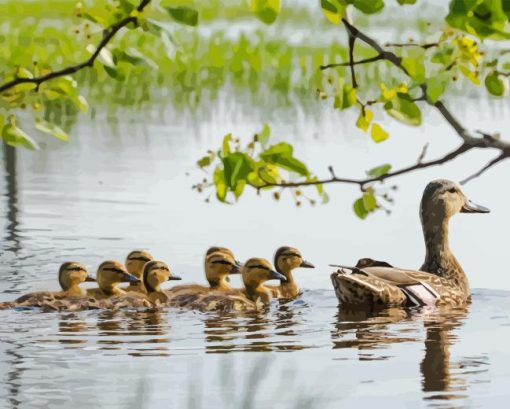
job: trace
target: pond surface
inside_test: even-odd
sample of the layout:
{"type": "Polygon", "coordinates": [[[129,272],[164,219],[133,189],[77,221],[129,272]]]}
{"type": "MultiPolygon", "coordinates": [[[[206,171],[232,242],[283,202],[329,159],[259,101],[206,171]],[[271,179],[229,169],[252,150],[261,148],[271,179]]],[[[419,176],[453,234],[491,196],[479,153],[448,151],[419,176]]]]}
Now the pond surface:
{"type": "MultiPolygon", "coordinates": [[[[250,193],[234,206],[203,202],[206,197],[191,190],[191,185],[205,176],[194,169],[195,162],[207,149],[218,146],[227,131],[248,138],[268,121],[276,139],[294,142],[297,154],[317,173],[326,176],[329,163],[334,165],[338,175],[355,176],[376,165],[390,161],[396,168],[416,161],[425,143],[430,142],[430,159],[457,145],[457,139],[433,112],[426,112],[429,124],[419,129],[387,124],[392,138],[378,146],[350,125],[356,120],[322,105],[305,109],[299,106],[263,113],[235,100],[215,103],[191,113],[167,109],[118,113],[115,121],[83,119],[75,128],[69,145],[46,139],[42,153],[2,150],[0,174],[0,301],[10,300],[27,291],[57,289],[56,270],[64,260],[84,261],[92,273],[105,258],[123,260],[129,251],[142,246],[167,263],[187,281],[203,282],[202,255],[211,244],[229,246],[241,260],[254,256],[270,258],[279,245],[295,245],[318,268],[295,273],[305,294],[293,303],[272,305],[269,311],[245,315],[221,316],[166,309],[158,311],[96,311],[73,313],[43,313],[32,310],[0,312],[0,406],[16,408],[101,407],[109,408],[144,407],[273,407],[277,408],[358,406],[401,407],[497,407],[508,394],[510,358],[507,346],[510,333],[510,281],[505,265],[508,242],[508,205],[510,193],[504,181],[510,167],[506,162],[464,188],[470,198],[493,209],[490,215],[459,215],[451,221],[451,247],[469,275],[473,291],[473,303],[466,309],[447,311],[408,311],[396,309],[374,312],[351,311],[338,307],[329,279],[329,263],[352,263],[365,256],[388,260],[397,265],[414,268],[421,264],[424,252],[417,210],[424,185],[437,176],[459,180],[473,172],[491,157],[487,152],[473,152],[451,164],[401,178],[390,217],[382,212],[362,222],[353,215],[352,203],[359,194],[350,186],[329,186],[330,204],[297,208],[286,193],[280,202],[250,193]]],[[[508,129],[508,105],[496,110],[485,101],[451,101],[466,126],[491,131],[508,129]]],[[[232,283],[240,287],[237,276],[232,283]]]]}

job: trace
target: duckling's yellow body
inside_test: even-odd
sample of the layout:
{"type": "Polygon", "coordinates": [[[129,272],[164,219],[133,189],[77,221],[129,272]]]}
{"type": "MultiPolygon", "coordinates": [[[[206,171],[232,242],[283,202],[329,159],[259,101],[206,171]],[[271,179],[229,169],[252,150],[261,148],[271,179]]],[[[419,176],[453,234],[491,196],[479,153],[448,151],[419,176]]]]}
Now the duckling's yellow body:
{"type": "Polygon", "coordinates": [[[282,246],[276,252],[274,258],[274,263],[276,271],[284,275],[287,281],[282,281],[279,286],[267,286],[273,297],[277,298],[294,299],[300,294],[300,290],[293,276],[292,272],[297,268],[314,268],[313,264],[303,259],[301,253],[298,249],[286,246],[282,246]]]}
{"type": "Polygon", "coordinates": [[[58,278],[62,290],[53,292],[45,291],[37,292],[26,294],[11,302],[0,304],[0,309],[26,306],[29,307],[43,307],[49,309],[77,309],[84,300],[86,295],[86,291],[80,287],[80,284],[87,281],[96,281],[88,275],[86,267],[83,264],[75,262],[66,262],[61,265],[59,269],[58,278]]]}
{"type": "Polygon", "coordinates": [[[140,280],[139,282],[130,282],[128,286],[121,289],[127,292],[135,292],[139,293],[146,294],[146,290],[143,283],[143,271],[144,265],[148,262],[153,260],[153,256],[149,252],[145,250],[134,250],[128,254],[125,262],[125,266],[128,273],[140,280]]]}
{"type": "Polygon", "coordinates": [[[197,284],[178,286],[166,291],[170,302],[173,306],[202,309],[198,307],[208,302],[202,296],[214,293],[216,298],[222,294],[237,294],[238,290],[233,289],[228,282],[229,275],[239,273],[239,265],[231,251],[227,249],[218,247],[213,247],[207,251],[204,263],[204,267],[206,278],[209,284],[209,287],[198,285],[197,284]]]}
{"type": "Polygon", "coordinates": [[[488,209],[474,204],[467,199],[457,184],[447,180],[437,180],[430,183],[425,189],[421,204],[421,217],[427,253],[420,271],[395,268],[384,262],[378,262],[368,259],[361,259],[357,267],[340,266],[340,270],[331,276],[337,296],[341,302],[359,304],[406,305],[460,305],[469,301],[470,291],[467,276],[451,251],[448,242],[448,221],[455,213],[488,213],[488,209]]]}

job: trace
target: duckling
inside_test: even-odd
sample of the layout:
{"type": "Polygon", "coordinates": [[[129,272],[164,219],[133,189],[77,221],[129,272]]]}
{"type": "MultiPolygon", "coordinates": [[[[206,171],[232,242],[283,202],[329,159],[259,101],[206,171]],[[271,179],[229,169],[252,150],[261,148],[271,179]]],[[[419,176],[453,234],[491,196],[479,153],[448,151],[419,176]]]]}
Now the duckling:
{"type": "Polygon", "coordinates": [[[315,268],[315,266],[309,262],[303,259],[301,253],[298,249],[286,246],[282,246],[276,252],[274,258],[274,264],[277,272],[281,273],[286,277],[286,281],[282,282],[279,286],[267,286],[272,293],[272,297],[292,299],[295,298],[299,295],[300,290],[292,275],[292,271],[297,268],[315,268]]]}
{"type": "Polygon", "coordinates": [[[96,275],[96,279],[99,288],[90,289],[86,292],[89,296],[93,297],[97,300],[101,300],[113,296],[117,296],[126,294],[126,292],[118,287],[119,284],[125,282],[132,282],[136,283],[140,281],[137,277],[135,277],[128,273],[126,269],[122,263],[115,261],[104,261],[99,267],[96,275]]]}
{"type": "Polygon", "coordinates": [[[144,265],[148,262],[153,260],[153,256],[149,252],[145,250],[132,250],[128,255],[126,259],[125,264],[128,273],[140,280],[138,283],[130,282],[128,286],[122,289],[127,292],[135,291],[134,292],[146,293],[143,282],[143,271],[144,265]]]}
{"type": "Polygon", "coordinates": [[[209,249],[204,260],[204,267],[206,278],[210,287],[195,284],[189,285],[177,286],[167,291],[167,293],[173,305],[182,307],[192,302],[196,301],[199,296],[212,291],[227,292],[237,292],[232,288],[227,280],[230,274],[236,274],[240,273],[239,264],[235,259],[231,251],[227,249],[215,248],[216,252],[209,252],[214,250],[209,249]]]}
{"type": "Polygon", "coordinates": [[[337,296],[342,303],[396,305],[461,305],[469,301],[470,293],[468,279],[464,271],[450,249],[448,241],[448,224],[451,217],[458,213],[487,213],[491,210],[469,201],[458,184],[448,180],[441,179],[430,182],[425,188],[421,202],[420,213],[426,248],[425,260],[419,271],[395,268],[384,262],[380,262],[369,259],[361,259],[358,267],[333,266],[341,268],[330,276],[337,296]]]}
{"type": "Polygon", "coordinates": [[[165,291],[160,287],[162,283],[171,280],[181,280],[181,277],[173,275],[166,264],[160,261],[151,261],[146,263],[143,269],[143,280],[144,286],[147,292],[147,297],[152,303],[156,305],[167,302],[169,298],[165,291]]]}
{"type": "Polygon", "coordinates": [[[0,309],[17,307],[22,306],[27,306],[38,307],[49,306],[49,303],[53,303],[57,300],[62,300],[71,298],[75,299],[87,295],[86,291],[79,286],[84,282],[95,282],[94,278],[88,275],[86,267],[82,264],[77,262],[65,262],[60,266],[58,274],[58,280],[62,290],[53,292],[43,291],[26,294],[18,298],[12,302],[7,302],[0,305],[0,309]]]}
{"type": "Polygon", "coordinates": [[[261,258],[250,258],[243,266],[241,270],[244,286],[245,284],[245,293],[248,298],[253,301],[260,300],[262,303],[267,304],[272,300],[272,291],[263,284],[267,281],[274,279],[285,281],[288,279],[283,274],[274,270],[270,262],[261,258]]]}

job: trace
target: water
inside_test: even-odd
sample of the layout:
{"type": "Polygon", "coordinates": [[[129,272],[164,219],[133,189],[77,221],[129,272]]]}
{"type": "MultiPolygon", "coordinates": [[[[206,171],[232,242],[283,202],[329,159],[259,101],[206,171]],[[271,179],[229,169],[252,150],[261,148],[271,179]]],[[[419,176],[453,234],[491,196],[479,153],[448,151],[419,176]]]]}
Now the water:
{"type": "MultiPolygon", "coordinates": [[[[158,109],[140,113],[120,112],[112,124],[99,116],[95,122],[83,118],[74,130],[70,144],[44,139],[45,149],[39,153],[3,150],[0,174],[0,301],[10,300],[27,291],[57,289],[56,270],[64,260],[83,261],[93,273],[104,258],[123,260],[131,249],[144,246],[186,280],[203,283],[202,256],[209,245],[231,246],[240,260],[256,255],[270,258],[278,246],[286,244],[298,247],[317,269],[298,271],[295,276],[305,291],[301,299],[282,305],[274,302],[269,311],[253,314],[221,316],[176,310],[60,313],[42,313],[34,310],[0,311],[0,401],[3,407],[101,407],[110,408],[141,407],[331,407],[376,404],[381,407],[502,407],[510,374],[510,357],[506,347],[509,334],[510,281],[505,267],[508,190],[502,182],[510,167],[506,162],[464,188],[472,199],[493,209],[490,215],[458,215],[451,222],[452,248],[470,277],[474,301],[466,310],[440,311],[408,311],[396,309],[374,312],[339,310],[329,279],[329,263],[352,263],[359,257],[370,256],[408,267],[419,267],[424,251],[416,208],[426,181],[439,176],[460,180],[491,157],[487,152],[473,152],[451,164],[395,180],[400,188],[390,217],[382,212],[363,222],[356,219],[350,207],[358,194],[351,186],[328,186],[332,201],[326,206],[297,208],[285,193],[281,202],[249,193],[236,206],[208,203],[189,187],[204,176],[194,168],[194,162],[208,149],[220,144],[222,135],[230,131],[247,138],[268,121],[276,138],[294,142],[298,156],[323,176],[328,164],[334,164],[338,175],[355,176],[376,165],[389,161],[397,168],[415,161],[425,143],[430,141],[429,158],[457,145],[454,134],[433,112],[426,112],[428,126],[416,129],[388,123],[391,139],[377,146],[350,125],[354,120],[321,104],[263,112],[233,99],[219,102],[192,112],[158,109]]],[[[491,131],[507,129],[508,105],[495,109],[485,101],[450,101],[467,127],[491,131]]]]}

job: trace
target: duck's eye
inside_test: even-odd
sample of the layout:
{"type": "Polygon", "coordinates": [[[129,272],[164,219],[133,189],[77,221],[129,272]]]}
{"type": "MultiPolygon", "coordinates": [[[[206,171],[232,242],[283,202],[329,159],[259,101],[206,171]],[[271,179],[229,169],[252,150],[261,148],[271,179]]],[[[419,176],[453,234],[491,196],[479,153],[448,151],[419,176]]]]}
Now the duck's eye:
{"type": "Polygon", "coordinates": [[[457,193],[457,189],[454,187],[452,188],[451,188],[447,191],[450,193],[457,193]]]}

